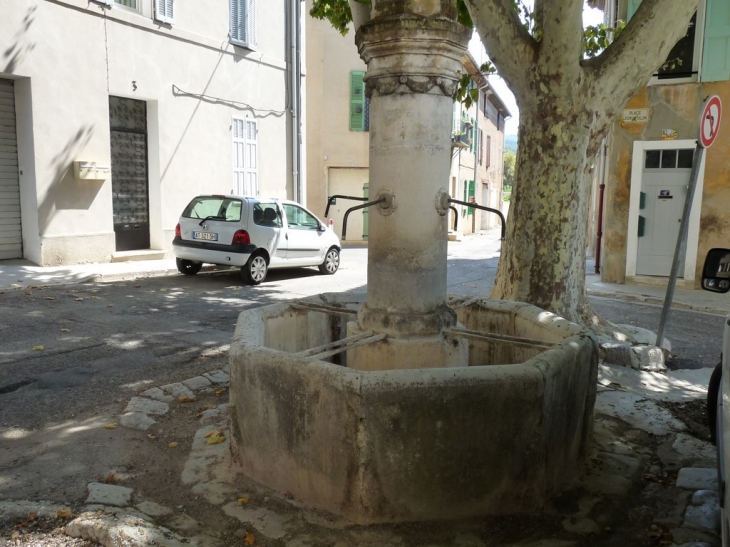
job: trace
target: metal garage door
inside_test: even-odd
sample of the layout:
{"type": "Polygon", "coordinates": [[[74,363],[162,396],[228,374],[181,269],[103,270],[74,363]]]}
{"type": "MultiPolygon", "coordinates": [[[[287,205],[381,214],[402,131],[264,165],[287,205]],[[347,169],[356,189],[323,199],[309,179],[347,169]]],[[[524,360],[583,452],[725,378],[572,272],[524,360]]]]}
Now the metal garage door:
{"type": "Polygon", "coordinates": [[[22,254],[20,203],[17,151],[14,93],[14,86],[13,81],[0,79],[0,259],[21,258],[22,254]]]}

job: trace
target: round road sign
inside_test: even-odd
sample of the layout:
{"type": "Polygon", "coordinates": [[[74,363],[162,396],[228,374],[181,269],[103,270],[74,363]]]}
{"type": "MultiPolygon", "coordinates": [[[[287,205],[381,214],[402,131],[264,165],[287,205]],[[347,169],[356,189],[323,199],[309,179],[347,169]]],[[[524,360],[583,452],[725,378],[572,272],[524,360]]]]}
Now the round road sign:
{"type": "Polygon", "coordinates": [[[716,95],[710,97],[705,103],[700,120],[700,129],[699,140],[702,147],[707,148],[711,146],[715,140],[719,130],[722,112],[722,104],[720,98],[716,95]]]}

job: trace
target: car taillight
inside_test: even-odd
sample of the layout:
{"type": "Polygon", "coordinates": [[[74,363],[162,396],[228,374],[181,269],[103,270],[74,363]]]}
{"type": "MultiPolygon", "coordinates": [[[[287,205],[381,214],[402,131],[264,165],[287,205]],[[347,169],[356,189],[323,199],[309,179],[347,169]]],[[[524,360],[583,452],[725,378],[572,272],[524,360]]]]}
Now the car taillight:
{"type": "Polygon", "coordinates": [[[233,237],[232,244],[250,244],[250,237],[247,231],[243,230],[239,230],[235,232],[233,237]]]}
{"type": "Polygon", "coordinates": [[[181,228],[179,223],[178,223],[175,228],[175,237],[181,238],[181,228]]]}

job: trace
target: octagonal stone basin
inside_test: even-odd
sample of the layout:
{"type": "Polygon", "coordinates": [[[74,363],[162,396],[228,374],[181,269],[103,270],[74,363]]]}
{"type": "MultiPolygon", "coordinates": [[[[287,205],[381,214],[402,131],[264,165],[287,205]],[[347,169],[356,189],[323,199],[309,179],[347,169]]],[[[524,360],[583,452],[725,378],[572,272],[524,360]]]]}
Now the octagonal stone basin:
{"type": "Polygon", "coordinates": [[[598,357],[596,342],[592,335],[566,320],[529,305],[505,301],[452,299],[449,304],[456,310],[459,324],[443,335],[443,346],[457,348],[444,367],[407,369],[357,370],[348,366],[356,350],[368,347],[371,354],[389,355],[389,339],[368,332],[349,337],[363,297],[337,294],[266,306],[241,312],[231,350],[232,451],[248,477],[309,507],[329,512],[359,524],[440,519],[537,511],[577,477],[590,444],[598,357]]]}

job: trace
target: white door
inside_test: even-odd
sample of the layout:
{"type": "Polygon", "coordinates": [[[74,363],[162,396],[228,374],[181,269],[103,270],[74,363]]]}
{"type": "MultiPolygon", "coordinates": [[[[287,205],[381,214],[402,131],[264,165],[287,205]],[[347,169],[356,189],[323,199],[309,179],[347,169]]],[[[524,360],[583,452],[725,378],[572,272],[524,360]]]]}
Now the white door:
{"type": "Polygon", "coordinates": [[[293,265],[300,264],[313,264],[318,262],[319,258],[323,253],[322,235],[324,232],[320,231],[320,223],[313,215],[301,207],[291,204],[283,204],[287,224],[285,236],[287,243],[287,262],[293,265]]]}
{"type": "MultiPolygon", "coordinates": [[[[691,169],[693,149],[645,150],[645,161],[642,176],[638,234],[637,275],[658,276],[669,276],[679,232],[691,169]]],[[[679,277],[683,277],[684,267],[684,252],[680,254],[679,277]]]]}
{"type": "Polygon", "coordinates": [[[20,202],[17,150],[15,108],[14,99],[14,84],[12,80],[0,79],[0,259],[22,258],[22,248],[20,202]]]}
{"type": "MultiPolygon", "coordinates": [[[[363,187],[369,182],[369,168],[329,168],[328,173],[328,195],[343,195],[357,197],[365,197],[363,187]]],[[[367,239],[367,224],[365,220],[368,210],[359,210],[352,213],[348,216],[347,235],[347,241],[363,241],[367,239]]],[[[334,221],[333,230],[341,239],[344,215],[347,209],[361,204],[364,202],[352,200],[338,199],[330,206],[328,218],[334,221]]],[[[308,202],[308,206],[314,208],[313,204],[308,202]]]]}

